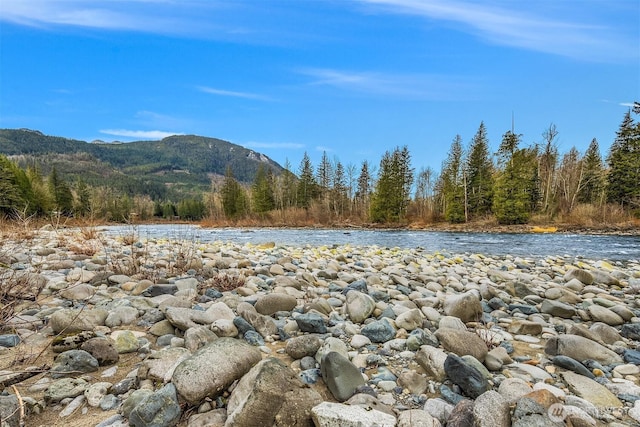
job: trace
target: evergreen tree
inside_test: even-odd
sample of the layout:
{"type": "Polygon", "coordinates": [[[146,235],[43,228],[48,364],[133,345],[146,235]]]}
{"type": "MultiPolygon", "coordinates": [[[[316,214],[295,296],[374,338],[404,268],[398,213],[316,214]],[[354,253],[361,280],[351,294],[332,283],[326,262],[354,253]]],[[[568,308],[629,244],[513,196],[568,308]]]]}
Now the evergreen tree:
{"type": "Polygon", "coordinates": [[[331,203],[334,213],[339,216],[342,216],[348,203],[348,199],[346,179],[344,168],[341,162],[337,161],[334,169],[331,193],[331,203]]]}
{"type": "Polygon", "coordinates": [[[406,146],[401,149],[397,148],[391,153],[387,151],[382,158],[380,164],[380,169],[374,192],[372,196],[370,210],[372,222],[399,222],[403,220],[406,214],[407,208],[410,198],[410,192],[413,181],[413,170],[410,164],[410,154],[406,146]]]}
{"type": "Polygon", "coordinates": [[[468,158],[466,164],[466,182],[468,206],[468,212],[474,216],[478,216],[486,214],[491,211],[493,186],[493,164],[490,158],[487,134],[486,129],[482,121],[477,132],[473,138],[470,145],[468,158]]]}
{"type": "Polygon", "coordinates": [[[205,215],[206,211],[206,207],[202,200],[195,199],[189,198],[190,199],[185,199],[179,202],[177,206],[177,214],[181,219],[188,220],[198,220],[202,219],[205,215]]]}
{"type": "Polygon", "coordinates": [[[357,187],[355,195],[356,203],[356,208],[360,214],[365,213],[369,211],[369,207],[371,191],[371,174],[370,174],[368,162],[366,160],[362,162],[360,173],[357,180],[357,187]]]}
{"type": "Polygon", "coordinates": [[[76,185],[76,202],[74,206],[74,214],[77,216],[83,216],[87,215],[90,211],[91,207],[90,202],[91,195],[89,187],[86,184],[81,178],[78,178],[76,185]]]}
{"type": "Polygon", "coordinates": [[[451,145],[447,158],[443,163],[442,171],[439,179],[438,188],[443,212],[446,220],[453,223],[460,223],[465,221],[465,178],[463,168],[463,156],[462,139],[460,135],[456,135],[451,145]]]}
{"type": "Polygon", "coordinates": [[[591,142],[583,158],[583,183],[578,194],[578,201],[582,203],[598,204],[602,204],[606,183],[606,177],[602,159],[597,140],[594,138],[591,142]]]}
{"type": "Polygon", "coordinates": [[[332,181],[333,173],[333,169],[330,161],[326,152],[327,151],[323,151],[320,163],[317,169],[317,182],[320,187],[320,191],[324,192],[329,189],[330,189],[332,181]]]}
{"type": "Polygon", "coordinates": [[[12,164],[4,155],[0,155],[0,214],[10,216],[12,216],[23,208],[24,202],[22,199],[12,164]]]}
{"type": "Polygon", "coordinates": [[[70,215],[73,210],[73,205],[74,201],[72,192],[67,184],[58,174],[57,170],[54,166],[48,180],[49,189],[56,210],[61,214],[66,215],[70,215]]]}
{"type": "Polygon", "coordinates": [[[236,219],[245,215],[248,211],[248,202],[247,197],[242,187],[235,178],[230,167],[227,167],[225,178],[221,191],[223,209],[225,216],[229,219],[236,219]]]}
{"type": "Polygon", "coordinates": [[[607,160],[609,167],[607,195],[609,201],[626,205],[638,205],[640,202],[640,123],[634,123],[631,117],[631,112],[627,111],[621,124],[619,129],[616,134],[616,138],[611,147],[607,160]]]}
{"type": "Polygon", "coordinates": [[[312,163],[307,153],[305,152],[301,161],[299,172],[300,175],[297,187],[297,203],[298,207],[308,208],[310,206],[310,202],[318,195],[318,185],[314,177],[314,172],[312,163]]]}
{"type": "Polygon", "coordinates": [[[260,214],[263,214],[272,210],[275,208],[275,199],[272,184],[273,177],[272,174],[271,169],[266,170],[264,166],[260,165],[257,171],[252,187],[253,207],[253,211],[260,214]]]}
{"type": "Polygon", "coordinates": [[[537,169],[537,153],[535,149],[528,148],[518,149],[520,137],[509,130],[504,136],[498,153],[500,157],[503,168],[498,174],[494,187],[493,211],[500,224],[522,224],[528,221],[536,201],[537,169]]]}
{"type": "Polygon", "coordinates": [[[43,177],[35,166],[31,166],[27,168],[26,174],[31,184],[31,186],[34,196],[34,212],[40,215],[48,214],[53,208],[53,203],[47,186],[44,181],[43,177]]]}

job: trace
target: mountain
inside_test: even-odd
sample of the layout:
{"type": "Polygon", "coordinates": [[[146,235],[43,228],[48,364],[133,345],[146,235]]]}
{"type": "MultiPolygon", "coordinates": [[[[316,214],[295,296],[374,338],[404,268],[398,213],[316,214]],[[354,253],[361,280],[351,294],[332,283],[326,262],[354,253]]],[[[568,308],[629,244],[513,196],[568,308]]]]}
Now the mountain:
{"type": "Polygon", "coordinates": [[[155,198],[162,198],[171,195],[179,196],[194,195],[210,189],[212,180],[223,176],[229,166],[238,181],[251,183],[260,165],[270,168],[277,175],[284,169],[265,155],[235,144],[219,139],[193,135],[174,135],[158,141],[140,141],[125,143],[105,143],[100,141],[88,142],[46,135],[38,131],[23,129],[0,129],[0,153],[8,156],[21,166],[36,165],[44,176],[54,167],[65,180],[71,182],[80,177],[89,184],[111,186],[131,194],[148,194],[155,198]]]}

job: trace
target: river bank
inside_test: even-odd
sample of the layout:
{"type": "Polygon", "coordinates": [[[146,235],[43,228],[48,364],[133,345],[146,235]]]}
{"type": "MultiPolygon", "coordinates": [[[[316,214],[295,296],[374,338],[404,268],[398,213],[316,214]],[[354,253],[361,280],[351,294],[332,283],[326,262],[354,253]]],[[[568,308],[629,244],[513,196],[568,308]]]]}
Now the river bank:
{"type": "Polygon", "coordinates": [[[640,276],[640,263],[612,264],[603,260],[557,256],[490,256],[480,253],[429,252],[424,249],[353,245],[288,245],[150,238],[128,233],[109,235],[96,229],[45,228],[34,232],[30,239],[4,239],[0,251],[2,282],[0,376],[8,396],[0,396],[0,412],[10,426],[18,426],[23,411],[27,426],[101,426],[147,425],[214,426],[252,425],[257,415],[280,425],[374,425],[465,425],[472,422],[485,426],[581,424],[631,426],[640,422],[640,276]],[[10,380],[32,370],[38,373],[11,386],[10,380]]]}

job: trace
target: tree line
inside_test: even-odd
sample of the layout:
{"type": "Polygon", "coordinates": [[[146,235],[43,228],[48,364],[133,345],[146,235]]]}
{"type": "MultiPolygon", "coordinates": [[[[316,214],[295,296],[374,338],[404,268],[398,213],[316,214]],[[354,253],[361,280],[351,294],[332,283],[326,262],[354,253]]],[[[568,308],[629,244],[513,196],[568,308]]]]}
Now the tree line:
{"type": "Polygon", "coordinates": [[[48,176],[42,176],[35,165],[21,168],[5,156],[0,156],[0,214],[8,217],[60,215],[83,217],[90,216],[114,221],[147,220],[156,217],[171,219],[198,220],[208,216],[215,221],[234,221],[253,220],[258,222],[297,225],[311,222],[328,225],[346,223],[406,224],[410,222],[430,223],[440,221],[455,223],[492,219],[501,224],[524,224],[536,214],[549,220],[574,215],[576,211],[602,222],[609,206],[617,206],[637,216],[640,211],[640,122],[634,120],[631,113],[640,114],[640,104],[636,102],[633,109],[626,112],[605,159],[601,157],[599,143],[594,138],[583,155],[574,147],[562,155],[558,150],[556,126],[552,124],[542,133],[542,141],[526,146],[522,144],[523,136],[511,130],[505,132],[495,153],[491,153],[485,125],[482,121],[467,147],[459,134],[455,136],[438,175],[430,168],[421,168],[416,174],[408,147],[398,147],[383,154],[377,166],[365,161],[358,166],[342,164],[338,158],[330,159],[325,151],[315,167],[306,151],[295,173],[287,160],[282,173],[276,174],[268,166],[260,166],[250,184],[236,180],[232,167],[228,166],[223,179],[214,180],[210,191],[200,197],[191,197],[176,201],[154,198],[148,194],[131,195],[105,186],[91,186],[79,179],[72,183],[65,182],[54,168],[48,176]]]}

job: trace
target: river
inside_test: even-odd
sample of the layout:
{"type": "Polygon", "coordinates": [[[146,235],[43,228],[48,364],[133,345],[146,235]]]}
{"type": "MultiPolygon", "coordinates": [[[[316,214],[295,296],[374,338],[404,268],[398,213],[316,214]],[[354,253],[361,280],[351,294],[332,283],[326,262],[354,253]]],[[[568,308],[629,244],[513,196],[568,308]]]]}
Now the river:
{"type": "Polygon", "coordinates": [[[216,241],[230,241],[238,244],[274,242],[278,245],[297,246],[324,246],[339,245],[420,248],[428,252],[473,253],[502,256],[508,255],[537,258],[551,256],[580,257],[588,259],[616,261],[640,261],[640,236],[628,236],[553,233],[547,234],[524,233],[520,234],[506,233],[451,232],[403,230],[327,229],[237,228],[201,228],[193,225],[175,224],[163,224],[161,225],[130,225],[102,227],[108,234],[121,235],[135,233],[141,238],[166,238],[182,240],[192,240],[205,243],[216,241]]]}

